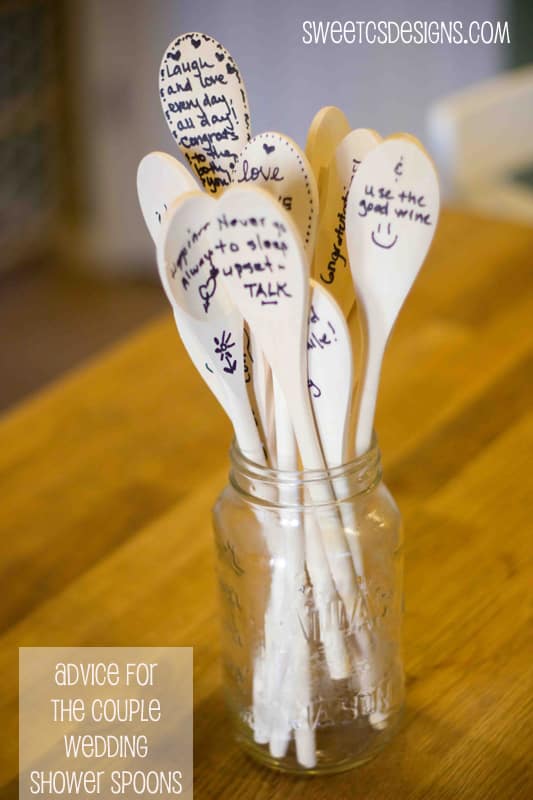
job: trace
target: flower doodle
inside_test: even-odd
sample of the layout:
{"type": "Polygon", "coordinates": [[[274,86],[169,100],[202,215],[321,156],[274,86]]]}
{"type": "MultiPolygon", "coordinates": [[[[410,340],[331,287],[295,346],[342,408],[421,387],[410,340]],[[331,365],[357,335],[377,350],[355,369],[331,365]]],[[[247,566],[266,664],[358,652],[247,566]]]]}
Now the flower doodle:
{"type": "Polygon", "coordinates": [[[235,342],[231,342],[231,332],[223,330],[220,337],[214,337],[215,349],[215,354],[220,355],[220,362],[225,362],[224,371],[229,374],[235,373],[237,366],[237,360],[232,358],[232,348],[235,347],[235,342]]]}

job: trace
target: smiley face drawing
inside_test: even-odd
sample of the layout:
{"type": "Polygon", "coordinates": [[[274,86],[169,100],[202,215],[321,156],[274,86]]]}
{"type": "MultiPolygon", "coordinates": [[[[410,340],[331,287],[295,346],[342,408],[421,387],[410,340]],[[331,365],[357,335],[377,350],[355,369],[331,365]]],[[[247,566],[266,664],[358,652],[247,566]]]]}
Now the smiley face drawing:
{"type": "Polygon", "coordinates": [[[377,235],[381,238],[385,238],[385,234],[382,234],[382,224],[380,223],[377,228],[377,232],[373,231],[371,233],[371,240],[378,246],[384,249],[391,249],[395,245],[398,240],[398,236],[396,233],[391,240],[391,222],[386,225],[387,231],[386,236],[389,238],[384,242],[378,240],[377,235]]]}

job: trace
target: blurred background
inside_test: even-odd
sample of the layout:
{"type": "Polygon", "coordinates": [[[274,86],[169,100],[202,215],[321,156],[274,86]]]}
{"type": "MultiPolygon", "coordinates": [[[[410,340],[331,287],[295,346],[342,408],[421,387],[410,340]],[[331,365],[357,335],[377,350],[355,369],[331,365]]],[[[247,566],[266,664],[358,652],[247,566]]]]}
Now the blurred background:
{"type": "Polygon", "coordinates": [[[304,147],[308,125],[321,105],[340,105],[354,127],[372,127],[384,135],[403,129],[420,137],[438,164],[447,203],[533,224],[533,67],[533,5],[529,0],[376,0],[372,2],[255,0],[0,0],[0,409],[8,407],[167,308],[157,281],[153,249],[138,207],[135,184],[138,161],[152,149],[178,155],[161,113],[157,87],[158,67],[165,47],[177,34],[197,29],[218,38],[234,56],[246,80],[254,134],[269,129],[287,133],[304,147]],[[511,44],[428,45],[305,45],[302,41],[302,20],[395,20],[508,20],[511,44]]]}

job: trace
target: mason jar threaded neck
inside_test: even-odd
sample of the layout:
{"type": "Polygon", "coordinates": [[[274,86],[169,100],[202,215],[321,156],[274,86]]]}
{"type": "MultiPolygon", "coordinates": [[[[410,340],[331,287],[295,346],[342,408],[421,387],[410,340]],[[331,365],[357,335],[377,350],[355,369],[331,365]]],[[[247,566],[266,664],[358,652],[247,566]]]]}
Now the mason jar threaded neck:
{"type": "Polygon", "coordinates": [[[231,465],[229,479],[232,486],[237,493],[252,503],[279,508],[307,508],[344,502],[370,491],[380,482],[382,473],[381,464],[381,455],[375,434],[370,449],[364,454],[341,465],[323,470],[297,470],[293,471],[279,470],[270,466],[259,464],[247,458],[240,450],[234,439],[230,451],[230,459],[231,465]],[[317,501],[317,497],[325,495],[316,491],[319,487],[328,487],[330,499],[325,502],[317,501]]]}

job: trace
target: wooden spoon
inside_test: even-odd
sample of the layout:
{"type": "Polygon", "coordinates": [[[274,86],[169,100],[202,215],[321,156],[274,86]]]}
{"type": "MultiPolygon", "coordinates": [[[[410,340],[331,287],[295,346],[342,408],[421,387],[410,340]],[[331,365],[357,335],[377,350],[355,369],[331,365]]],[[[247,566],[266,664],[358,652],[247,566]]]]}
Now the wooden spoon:
{"type": "MultiPolygon", "coordinates": [[[[218,216],[218,233],[225,237],[223,277],[233,300],[256,335],[285,397],[304,469],[324,470],[325,464],[315,427],[307,386],[306,344],[309,291],[305,254],[293,222],[276,201],[260,189],[231,187],[220,201],[221,212],[218,216]]],[[[324,548],[336,587],[347,608],[352,608],[356,591],[354,574],[349,554],[345,552],[344,535],[338,522],[319,514],[319,522],[324,548]]],[[[328,503],[334,499],[331,488],[324,482],[317,481],[310,490],[313,502],[328,503]]]]}
{"type": "MultiPolygon", "coordinates": [[[[302,237],[307,255],[310,261],[315,244],[318,215],[318,191],[311,167],[305,155],[291,138],[275,132],[265,132],[254,137],[241,151],[233,176],[233,183],[237,185],[251,185],[260,186],[270,193],[291,215],[302,237]]],[[[274,450],[272,441],[274,434],[281,454],[287,450],[297,456],[289,441],[280,441],[280,434],[269,427],[268,412],[264,405],[265,390],[262,384],[256,387],[255,382],[260,383],[262,378],[268,379],[268,371],[260,358],[257,365],[258,369],[254,374],[257,402],[270,451],[274,450]]],[[[274,380],[274,418],[276,426],[287,436],[292,436],[287,420],[280,417],[286,410],[286,405],[274,380]]],[[[295,470],[297,464],[277,458],[278,469],[295,470]]],[[[252,332],[253,349],[258,353],[258,348],[252,332]]]]}
{"type": "Polygon", "coordinates": [[[346,207],[348,191],[354,175],[367,155],[381,140],[379,134],[373,130],[361,128],[349,132],[337,146],[329,164],[325,178],[327,185],[321,200],[319,231],[313,262],[312,274],[314,278],[329,290],[347,318],[353,308],[355,296],[346,243],[346,207]]]}
{"type": "MultiPolygon", "coordinates": [[[[301,628],[302,620],[306,618],[305,597],[300,588],[305,584],[305,552],[303,532],[305,522],[300,513],[286,509],[283,513],[283,525],[291,531],[285,538],[286,577],[278,593],[282,603],[278,615],[282,623],[274,635],[272,666],[268,691],[269,701],[275,711],[270,738],[270,752],[273,757],[280,758],[285,755],[291,736],[291,718],[300,714],[302,702],[306,708],[311,701],[311,686],[303,680],[308,671],[304,666],[310,659],[309,644],[301,628]],[[294,663],[299,665],[299,674],[293,669],[294,663]],[[295,696],[299,702],[294,706],[295,696]]],[[[255,136],[242,150],[233,177],[233,184],[261,186],[288,211],[300,233],[309,265],[315,244],[318,213],[318,192],[315,178],[307,158],[294,141],[279,133],[267,132],[255,136]]],[[[295,472],[298,468],[298,454],[288,407],[282,388],[274,375],[273,382],[275,453],[275,463],[279,470],[295,472]]],[[[297,758],[301,764],[311,768],[316,762],[315,737],[307,719],[301,716],[300,723],[294,730],[297,758]]],[[[281,485],[279,500],[283,505],[296,506],[299,502],[298,485],[281,485]]],[[[257,336],[254,340],[257,349],[257,336]]]]}
{"type": "Polygon", "coordinates": [[[215,202],[203,193],[189,193],[178,199],[168,211],[162,236],[158,246],[158,265],[161,279],[168,298],[177,315],[177,321],[180,332],[184,319],[187,324],[187,342],[192,358],[205,379],[206,372],[215,375],[222,389],[216,391],[218,397],[223,390],[224,399],[222,403],[229,415],[234,427],[239,447],[245,456],[256,463],[266,463],[263,447],[248,399],[244,370],[243,341],[243,319],[218,281],[218,272],[212,261],[212,253],[207,232],[208,226],[199,223],[200,214],[205,213],[206,204],[210,205],[215,202]],[[195,270],[190,267],[199,264],[200,268],[195,270]]]}
{"type": "MultiPolygon", "coordinates": [[[[167,212],[182,195],[198,189],[197,182],[187,169],[170,155],[160,152],[152,152],[144,157],[139,164],[137,175],[137,189],[140,206],[148,229],[156,247],[161,239],[167,212]]],[[[205,347],[202,341],[202,325],[181,308],[172,303],[175,322],[184,345],[191,359],[207,385],[233,423],[237,440],[246,440],[247,434],[240,431],[241,418],[232,419],[233,411],[226,395],[225,382],[220,378],[216,361],[205,352],[205,347]]],[[[238,338],[234,349],[234,358],[241,364],[240,341],[238,338]]]]}
{"type": "MultiPolygon", "coordinates": [[[[178,146],[208,192],[217,195],[230,183],[231,175],[242,147],[250,139],[250,119],[244,84],[237,66],[228,51],[218,42],[205,34],[189,33],[176,38],[166,50],[160,67],[159,80],[160,97],[166,121],[178,146]]],[[[260,354],[254,346],[253,334],[245,351],[251,356],[249,365],[255,396],[250,393],[250,401],[255,400],[266,442],[272,438],[269,429],[270,414],[267,408],[269,385],[260,354]]]]}
{"type": "Polygon", "coordinates": [[[353,179],[348,197],[346,227],[348,249],[362,327],[363,357],[363,372],[358,386],[356,402],[358,412],[355,441],[355,453],[360,456],[370,448],[379,380],[384,350],[398,314],[427,254],[436,228],[439,211],[439,190],[437,176],[432,162],[419,143],[411,137],[395,136],[380,143],[366,157],[353,179]]]}
{"type": "MultiPolygon", "coordinates": [[[[312,290],[308,345],[309,389],[316,421],[325,458],[329,469],[346,463],[349,425],[352,394],[352,379],[353,365],[350,333],[341,309],[327,290],[315,281],[311,281],[312,290]]],[[[354,663],[355,678],[358,682],[358,691],[371,695],[382,678],[381,671],[382,658],[377,637],[369,630],[363,627],[354,631],[357,653],[354,663]],[[365,668],[358,668],[362,662],[365,668]]],[[[366,602],[367,585],[362,550],[357,530],[357,521],[352,504],[339,502],[339,508],[358,581],[358,590],[363,593],[362,602],[366,602]]],[[[355,489],[351,480],[342,474],[332,480],[338,498],[349,497],[355,489]]],[[[383,729],[387,723],[387,715],[374,710],[369,716],[370,723],[377,729],[383,729]]]]}
{"type": "Polygon", "coordinates": [[[322,194],[325,175],[334,156],[337,146],[350,131],[351,127],[344,113],[338,108],[334,106],[328,106],[320,109],[313,118],[308,132],[305,151],[314,173],[319,187],[320,203],[325,199],[322,194]]]}

